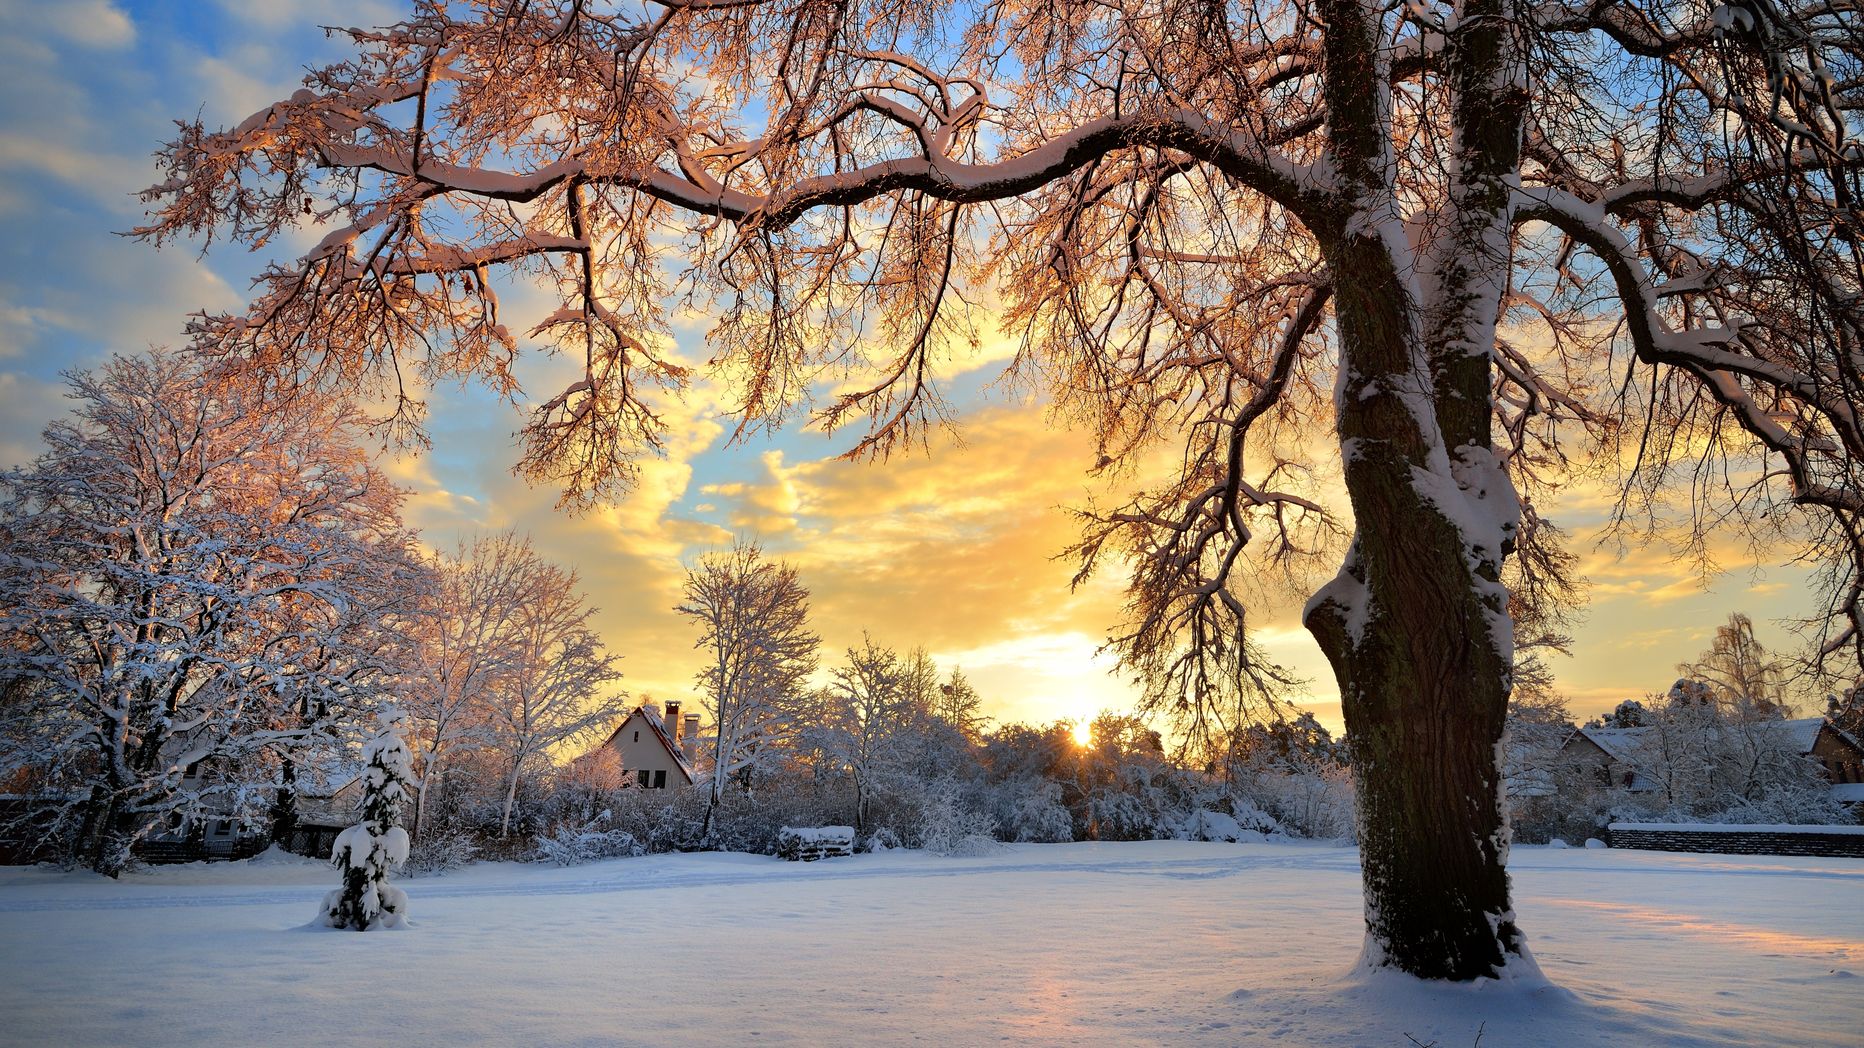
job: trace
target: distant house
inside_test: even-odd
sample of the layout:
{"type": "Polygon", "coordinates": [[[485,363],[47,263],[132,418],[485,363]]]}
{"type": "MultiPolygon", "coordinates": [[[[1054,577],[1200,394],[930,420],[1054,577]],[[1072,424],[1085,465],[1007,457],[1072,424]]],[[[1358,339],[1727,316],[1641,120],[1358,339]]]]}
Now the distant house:
{"type": "Polygon", "coordinates": [[[601,745],[576,760],[578,766],[587,770],[605,761],[617,761],[623,775],[637,788],[654,789],[690,785],[695,781],[694,765],[699,719],[695,712],[682,715],[680,702],[668,702],[663,713],[651,703],[637,707],[601,745]]]}
{"type": "MultiPolygon", "coordinates": [[[[1573,731],[1562,746],[1562,756],[1599,786],[1607,786],[1635,793],[1659,789],[1659,783],[1642,764],[1657,728],[1647,727],[1611,728],[1584,727],[1573,731]]],[[[1849,802],[1864,801],[1864,776],[1864,745],[1823,717],[1776,721],[1773,728],[1786,734],[1793,752],[1817,762],[1839,799],[1849,802]]]]}
{"type": "Polygon", "coordinates": [[[328,775],[320,784],[301,787],[296,798],[296,822],[286,849],[292,853],[325,859],[331,854],[338,834],[358,821],[362,802],[363,784],[360,769],[328,775]]]}
{"type": "MultiPolygon", "coordinates": [[[[1818,762],[1835,788],[1864,785],[1864,743],[1824,718],[1806,718],[1785,723],[1794,731],[1800,753],[1818,762]]],[[[1853,800],[1864,800],[1864,796],[1852,796],[1853,800]]]]}
{"type": "Polygon", "coordinates": [[[1656,788],[1656,783],[1648,775],[1640,773],[1638,755],[1640,740],[1654,729],[1644,727],[1622,728],[1599,728],[1583,727],[1574,731],[1560,748],[1563,757],[1586,774],[1586,778],[1598,786],[1616,788],[1634,792],[1645,792],[1656,788]]]}
{"type": "MultiPolygon", "coordinates": [[[[295,820],[289,837],[280,843],[289,852],[316,858],[328,858],[338,833],[357,821],[362,798],[361,768],[331,753],[301,766],[293,797],[295,820]]],[[[146,862],[165,863],[247,858],[259,853],[272,843],[266,826],[243,824],[233,816],[231,799],[223,795],[211,798],[203,817],[185,822],[177,820],[152,832],[136,845],[136,854],[146,862]]],[[[183,790],[202,788],[207,768],[191,766],[182,779],[183,790]]]]}

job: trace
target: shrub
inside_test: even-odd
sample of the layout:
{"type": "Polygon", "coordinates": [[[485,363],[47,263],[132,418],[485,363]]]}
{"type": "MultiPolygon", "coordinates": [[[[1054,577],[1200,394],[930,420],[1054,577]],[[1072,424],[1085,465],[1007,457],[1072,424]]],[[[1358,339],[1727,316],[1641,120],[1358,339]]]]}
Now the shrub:
{"type": "Polygon", "coordinates": [[[476,837],[465,831],[450,830],[429,834],[411,847],[405,870],[411,876],[437,876],[468,865],[477,858],[481,850],[476,837]]]}
{"type": "Polygon", "coordinates": [[[609,858],[641,856],[647,851],[634,834],[626,830],[604,826],[610,813],[605,812],[585,823],[560,825],[552,834],[538,836],[535,840],[534,861],[566,867],[609,858]]]}

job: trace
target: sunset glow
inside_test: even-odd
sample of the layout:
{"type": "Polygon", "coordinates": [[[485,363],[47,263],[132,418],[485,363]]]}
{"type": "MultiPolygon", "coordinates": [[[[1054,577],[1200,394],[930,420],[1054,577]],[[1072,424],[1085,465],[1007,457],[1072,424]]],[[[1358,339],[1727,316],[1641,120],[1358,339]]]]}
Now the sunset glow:
{"type": "MultiPolygon", "coordinates": [[[[638,486],[615,504],[575,517],[554,511],[558,491],[512,477],[513,435],[526,413],[473,386],[427,390],[433,448],[383,456],[392,477],[412,491],[407,517],[438,550],[483,530],[513,527],[530,532],[541,555],[579,570],[634,694],[690,696],[699,661],[692,632],[672,610],[686,564],[742,535],[800,566],[827,652],[838,653],[869,632],[895,647],[925,646],[942,665],[962,665],[995,720],[1051,723],[1084,708],[1132,708],[1137,694],[1099,645],[1122,620],[1122,567],[1110,561],[1082,587],[1069,588],[1074,565],[1055,556],[1079,535],[1068,509],[1122,490],[1122,479],[1088,476],[1097,454],[1087,433],[1055,423],[1041,398],[994,385],[1017,340],[985,323],[980,345],[941,361],[955,425],[881,463],[843,461],[855,434],[821,435],[798,423],[732,444],[728,391],[702,376],[684,396],[660,401],[670,432],[664,454],[642,460],[638,486]]],[[[41,143],[12,157],[10,186],[0,203],[12,234],[7,311],[0,332],[0,462],[21,463],[36,453],[38,430],[64,410],[57,373],[151,344],[179,344],[188,310],[239,308],[261,260],[229,246],[199,258],[185,245],[159,253],[112,235],[142,218],[130,194],[155,178],[147,151],[172,132],[171,116],[198,110],[210,125],[235,122],[296,88],[303,69],[340,53],[317,25],[383,22],[398,8],[369,0],[331,0],[286,16],[273,5],[230,5],[212,35],[195,32],[196,5],[141,5],[131,17],[106,4],[98,18],[66,18],[58,5],[14,5],[7,24],[10,67],[47,89],[7,103],[14,127],[30,122],[41,143]],[[30,245],[85,234],[83,251],[24,254],[30,245]]],[[[1666,686],[1733,609],[1749,612],[1773,649],[1794,647],[1780,621],[1809,614],[1805,568],[1755,559],[1734,535],[1712,540],[1710,553],[1730,574],[1711,577],[1706,593],[1693,570],[1661,546],[1621,549],[1604,530],[1615,492],[1586,482],[1539,511],[1569,530],[1592,601],[1567,657],[1553,659],[1560,686],[1582,718],[1666,686]]],[[[1341,722],[1330,670],[1298,619],[1312,579],[1292,588],[1267,580],[1251,613],[1265,651],[1308,683],[1295,696],[1336,730],[1341,722]]],[[[703,366],[712,316],[676,314],[672,360],[703,366]]],[[[524,352],[515,375],[526,390],[557,389],[575,368],[567,360],[524,352]]],[[[524,332],[551,307],[536,290],[514,283],[504,294],[510,329],[524,332]]],[[[289,257],[313,244],[322,231],[306,230],[275,249],[289,257]]]]}
{"type": "Polygon", "coordinates": [[[1073,1044],[1096,1046],[1852,1044],[1864,829],[1864,26],[1853,4],[1286,0],[856,0],[0,0],[0,901],[0,977],[11,1036],[30,1044],[1073,1044]]]}

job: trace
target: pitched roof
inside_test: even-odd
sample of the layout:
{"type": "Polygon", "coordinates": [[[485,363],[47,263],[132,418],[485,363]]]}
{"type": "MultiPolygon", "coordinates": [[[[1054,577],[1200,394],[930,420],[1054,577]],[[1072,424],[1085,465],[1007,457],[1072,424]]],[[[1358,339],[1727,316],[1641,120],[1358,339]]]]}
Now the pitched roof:
{"type": "Polygon", "coordinates": [[[1821,732],[1828,731],[1837,738],[1859,752],[1864,754],[1864,744],[1860,744],[1859,740],[1822,716],[1780,721],[1782,729],[1790,732],[1801,755],[1810,754],[1821,732]]]}
{"type": "Polygon", "coordinates": [[[1823,717],[1791,719],[1779,723],[1782,730],[1789,732],[1795,746],[1800,754],[1810,753],[1819,733],[1826,723],[1823,717]]]}
{"type": "MultiPolygon", "coordinates": [[[[1614,759],[1629,763],[1634,759],[1639,740],[1654,729],[1647,727],[1616,728],[1585,727],[1578,729],[1578,734],[1593,742],[1614,759]]],[[[1820,716],[1772,722],[1776,729],[1785,733],[1798,754],[1810,753],[1821,730],[1827,727],[1856,747],[1858,742],[1820,716]]]]}
{"type": "Polygon", "coordinates": [[[643,704],[633,710],[601,744],[577,759],[581,760],[608,746],[615,741],[635,718],[639,717],[662,745],[690,784],[696,781],[695,770],[684,755],[667,734],[659,716],[648,714],[650,709],[659,714],[659,707],[643,704]]]}
{"type": "Polygon", "coordinates": [[[1637,746],[1640,739],[1653,729],[1646,727],[1616,728],[1597,728],[1581,727],[1576,734],[1595,744],[1612,759],[1624,763],[1633,763],[1637,753],[1637,746]]]}

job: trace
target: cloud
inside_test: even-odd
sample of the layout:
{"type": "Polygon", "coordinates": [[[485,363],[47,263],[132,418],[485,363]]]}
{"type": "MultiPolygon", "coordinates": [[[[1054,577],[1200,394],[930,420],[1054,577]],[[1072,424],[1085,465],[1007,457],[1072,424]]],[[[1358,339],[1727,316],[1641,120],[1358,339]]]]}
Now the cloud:
{"type": "Polygon", "coordinates": [[[270,34],[312,26],[332,25],[345,26],[377,26],[390,24],[406,16],[404,6],[371,0],[214,0],[214,5],[226,16],[270,34]]]}
{"type": "MultiPolygon", "coordinates": [[[[1065,508],[1095,495],[1123,498],[1132,482],[1088,479],[1095,451],[1087,434],[1052,426],[1036,401],[983,398],[977,390],[1018,346],[991,323],[1001,302],[987,288],[973,296],[979,346],[956,350],[935,369],[960,418],[959,432],[935,434],[931,450],[870,464],[836,459],[849,442],[788,429],[729,447],[728,395],[707,381],[660,404],[670,428],[666,455],[642,460],[638,487],[615,505],[572,518],[554,510],[557,491],[531,488],[509,474],[522,413],[477,389],[431,391],[433,451],[384,455],[392,477],[412,490],[407,513],[437,548],[482,529],[528,530],[545,556],[578,569],[636,693],[690,694],[695,630],[674,612],[686,566],[702,552],[748,536],[797,563],[815,596],[816,622],[831,660],[866,631],[893,647],[923,646],[974,675],[995,716],[1043,721],[1129,707],[1134,693],[1096,649],[1120,618],[1123,580],[1116,565],[1074,590],[1071,564],[1053,559],[1078,533],[1065,508]]],[[[131,193],[155,179],[150,153],[172,132],[172,118],[199,114],[210,125],[232,122],[295,88],[304,67],[334,59],[347,45],[325,39],[319,25],[379,25],[399,18],[406,5],[375,0],[218,0],[213,4],[139,4],[132,20],[120,5],[88,0],[59,4],[0,0],[0,58],[11,74],[0,108],[0,356],[0,458],[17,463],[36,453],[38,429],[63,409],[57,370],[94,364],[105,353],[176,341],[190,310],[236,308],[265,258],[221,245],[204,260],[184,246],[159,253],[114,235],[141,215],[131,193]]],[[[1615,495],[1609,485],[1585,480],[1540,508],[1574,530],[1581,573],[1593,581],[1592,614],[1576,632],[1576,657],[1554,663],[1577,711],[1668,686],[1674,663],[1694,657],[1730,610],[1749,610],[1777,648],[1791,643],[1767,621],[1803,610],[1806,571],[1789,566],[1751,580],[1716,579],[1714,592],[1659,545],[1620,553],[1590,545],[1615,495]]],[[[1337,718],[1330,672],[1298,621],[1300,601],[1265,585],[1258,639],[1274,658],[1314,681],[1307,703],[1337,718]]],[[[576,363],[526,350],[519,373],[533,400],[563,387],[576,363]]],[[[703,360],[711,318],[676,305],[672,315],[680,360],[703,360]]],[[[515,331],[546,305],[544,292],[514,284],[504,300],[515,331]]],[[[1752,560],[1730,540],[1714,550],[1725,564],[1752,560]]],[[[268,250],[291,253],[316,233],[284,236],[268,250]]],[[[1340,497],[1331,474],[1320,479],[1328,498],[1340,497]]]]}
{"type": "Polygon", "coordinates": [[[65,388],[62,384],[43,381],[18,372],[0,371],[0,433],[0,469],[27,463],[39,455],[42,450],[40,435],[46,425],[64,413],[69,402],[64,399],[65,388]]]}
{"type": "Polygon", "coordinates": [[[64,41],[84,48],[102,50],[121,50],[136,42],[136,27],[127,14],[108,0],[61,0],[52,4],[38,0],[9,0],[0,5],[0,22],[11,32],[43,32],[64,41]]]}

